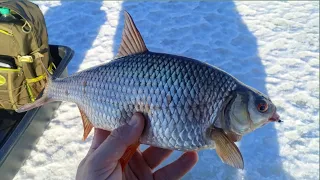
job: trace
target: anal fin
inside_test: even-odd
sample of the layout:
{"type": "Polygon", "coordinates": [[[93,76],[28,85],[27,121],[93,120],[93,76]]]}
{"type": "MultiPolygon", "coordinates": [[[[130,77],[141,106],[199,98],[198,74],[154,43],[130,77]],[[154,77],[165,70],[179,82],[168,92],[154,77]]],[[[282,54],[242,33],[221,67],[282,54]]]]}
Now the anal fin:
{"type": "Polygon", "coordinates": [[[84,112],[84,111],[79,108],[79,109],[82,119],[84,131],[83,136],[83,141],[86,140],[91,131],[93,127],[93,126],[84,112]]]}
{"type": "Polygon", "coordinates": [[[128,163],[132,157],[133,155],[136,151],[140,145],[140,143],[138,142],[135,143],[129,146],[126,150],[124,154],[120,159],[120,161],[119,159],[122,169],[123,172],[125,168],[128,163]]]}
{"type": "Polygon", "coordinates": [[[211,136],[214,141],[216,145],[216,151],[221,160],[225,163],[231,166],[236,168],[243,169],[244,167],[244,163],[243,158],[240,151],[234,142],[228,138],[228,137],[224,132],[223,130],[219,129],[213,129],[211,133],[211,136]]]}

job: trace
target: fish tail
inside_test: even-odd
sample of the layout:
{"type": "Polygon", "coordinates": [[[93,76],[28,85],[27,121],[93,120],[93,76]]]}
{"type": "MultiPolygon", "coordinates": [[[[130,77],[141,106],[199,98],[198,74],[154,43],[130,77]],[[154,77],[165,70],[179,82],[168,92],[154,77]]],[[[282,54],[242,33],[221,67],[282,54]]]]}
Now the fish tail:
{"type": "Polygon", "coordinates": [[[49,72],[45,67],[43,63],[41,61],[41,64],[45,71],[46,75],[47,82],[44,88],[42,95],[39,99],[37,99],[33,102],[32,103],[28,103],[19,107],[19,108],[15,110],[18,113],[25,112],[35,108],[39,107],[55,100],[48,96],[48,90],[50,87],[52,83],[53,79],[52,75],[49,72]]]}
{"type": "Polygon", "coordinates": [[[50,102],[52,102],[51,98],[48,98],[44,93],[43,96],[40,98],[31,103],[28,103],[19,107],[19,108],[15,110],[18,114],[19,113],[25,112],[30,110],[41,106],[46,104],[50,102]]]}

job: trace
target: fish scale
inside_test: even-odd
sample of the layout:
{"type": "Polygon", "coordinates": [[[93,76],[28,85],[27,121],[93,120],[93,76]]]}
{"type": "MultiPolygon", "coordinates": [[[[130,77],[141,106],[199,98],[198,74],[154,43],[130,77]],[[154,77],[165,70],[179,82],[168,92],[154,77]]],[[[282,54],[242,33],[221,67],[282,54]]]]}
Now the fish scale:
{"type": "Polygon", "coordinates": [[[117,59],[107,64],[94,68],[92,68],[63,79],[57,79],[53,81],[51,86],[48,90],[48,96],[54,99],[75,102],[86,114],[95,127],[108,130],[112,130],[122,125],[127,122],[134,112],[142,112],[149,120],[147,124],[147,128],[140,139],[141,143],[164,148],[185,150],[200,149],[209,146],[213,146],[213,142],[206,137],[205,133],[207,128],[211,126],[216,115],[214,110],[218,111],[228,92],[236,87],[236,82],[232,78],[228,78],[227,74],[204,63],[199,62],[189,58],[159,53],[147,52],[117,59]],[[223,90],[222,85],[226,85],[229,87],[223,90]],[[63,89],[68,90],[68,94],[64,92],[63,89]],[[158,67],[163,67],[157,71],[158,67]]]}

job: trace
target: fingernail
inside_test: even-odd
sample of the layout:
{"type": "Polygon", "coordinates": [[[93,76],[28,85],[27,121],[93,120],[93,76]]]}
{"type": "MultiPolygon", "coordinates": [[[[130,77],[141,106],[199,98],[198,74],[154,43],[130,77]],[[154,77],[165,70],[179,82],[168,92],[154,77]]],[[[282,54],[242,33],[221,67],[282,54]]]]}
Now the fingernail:
{"type": "Polygon", "coordinates": [[[129,122],[130,127],[131,126],[135,126],[138,122],[138,117],[139,119],[138,115],[134,114],[129,122]]]}

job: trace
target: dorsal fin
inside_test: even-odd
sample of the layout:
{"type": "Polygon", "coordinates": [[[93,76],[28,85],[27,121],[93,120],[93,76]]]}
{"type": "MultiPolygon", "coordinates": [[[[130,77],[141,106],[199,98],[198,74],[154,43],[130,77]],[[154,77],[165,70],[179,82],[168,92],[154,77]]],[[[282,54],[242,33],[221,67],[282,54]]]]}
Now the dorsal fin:
{"type": "Polygon", "coordinates": [[[148,50],[140,33],[136,27],[134,22],[132,18],[128,12],[126,11],[124,11],[125,21],[124,27],[122,35],[122,38],[119,50],[117,56],[117,57],[121,57],[131,55],[148,51],[148,50]]]}

